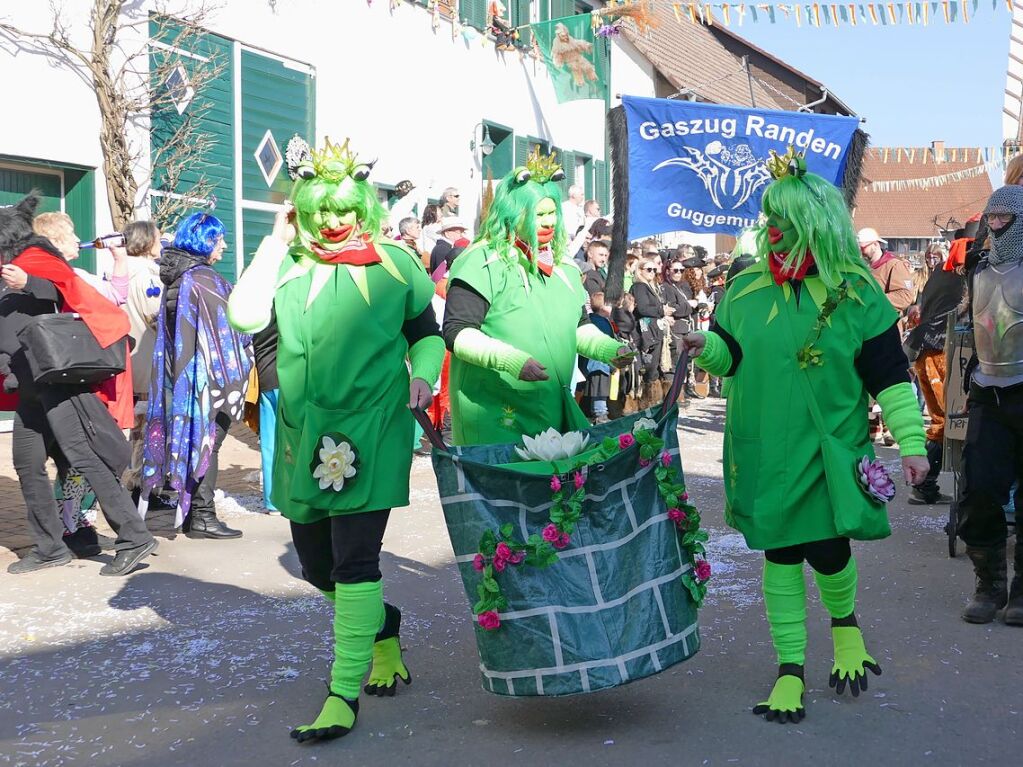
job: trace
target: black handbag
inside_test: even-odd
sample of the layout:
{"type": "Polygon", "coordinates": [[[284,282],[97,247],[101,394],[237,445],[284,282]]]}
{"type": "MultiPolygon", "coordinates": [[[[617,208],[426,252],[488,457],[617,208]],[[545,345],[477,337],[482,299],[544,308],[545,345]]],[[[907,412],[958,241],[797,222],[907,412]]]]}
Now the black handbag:
{"type": "Polygon", "coordinates": [[[79,314],[56,313],[35,316],[16,334],[25,353],[33,379],[38,384],[54,384],[87,385],[102,382],[126,370],[127,336],[103,349],[79,314]]]}

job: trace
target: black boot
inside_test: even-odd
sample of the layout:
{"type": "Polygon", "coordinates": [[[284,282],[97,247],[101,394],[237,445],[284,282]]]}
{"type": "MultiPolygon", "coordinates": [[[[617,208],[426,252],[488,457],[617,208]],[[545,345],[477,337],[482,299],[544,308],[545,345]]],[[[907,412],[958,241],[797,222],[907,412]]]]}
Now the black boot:
{"type": "Polygon", "coordinates": [[[192,508],[185,528],[185,533],[188,538],[199,539],[230,539],[242,537],[242,531],[230,528],[217,518],[215,509],[202,509],[192,508]]]}
{"type": "Polygon", "coordinates": [[[1017,539],[1015,544],[1014,563],[1014,574],[1009,593],[1008,604],[1004,616],[1005,624],[1013,626],[1023,626],[1023,545],[1017,532],[1017,539]]]}
{"type": "Polygon", "coordinates": [[[990,623],[994,618],[998,610],[1007,604],[1007,570],[1006,551],[1004,543],[991,547],[983,547],[967,546],[967,553],[974,566],[976,577],[976,592],[970,602],[963,611],[962,617],[967,622],[978,624],[990,623]]]}

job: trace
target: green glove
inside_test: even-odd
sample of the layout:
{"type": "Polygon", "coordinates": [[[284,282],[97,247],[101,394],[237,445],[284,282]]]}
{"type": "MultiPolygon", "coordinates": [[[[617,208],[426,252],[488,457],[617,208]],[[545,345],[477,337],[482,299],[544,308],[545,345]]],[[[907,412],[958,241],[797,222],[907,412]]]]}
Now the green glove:
{"type": "Polygon", "coordinates": [[[776,721],[780,724],[801,722],[805,715],[805,709],[803,704],[804,682],[798,676],[786,674],[778,677],[768,700],[758,703],[753,709],[754,715],[763,715],[767,721],[776,721]]]}
{"type": "Polygon", "coordinates": [[[579,355],[599,362],[608,363],[615,359],[618,355],[618,350],[623,346],[620,342],[604,333],[593,324],[585,324],[577,328],[577,351],[579,355]]]}
{"type": "Polygon", "coordinates": [[[722,376],[728,372],[733,363],[731,354],[724,340],[711,330],[703,333],[705,344],[703,351],[695,360],[695,364],[714,376],[722,376]]]}
{"type": "Polygon", "coordinates": [[[445,352],[445,345],[442,336],[436,335],[422,338],[409,349],[408,355],[411,366],[410,378],[420,378],[432,387],[437,381],[440,375],[443,364],[445,352]]]}
{"type": "Polygon", "coordinates": [[[530,355],[502,341],[493,338],[474,328],[465,328],[459,332],[455,339],[453,350],[454,355],[464,361],[482,367],[508,373],[517,379],[530,355]]]}
{"type": "Polygon", "coordinates": [[[879,676],[882,672],[880,667],[873,658],[867,653],[860,628],[853,626],[847,627],[833,626],[832,631],[835,659],[828,685],[836,690],[836,694],[842,694],[847,683],[853,696],[858,697],[859,693],[868,689],[866,670],[870,670],[874,674],[879,676]]]}
{"type": "Polygon", "coordinates": [[[881,408],[884,419],[900,448],[901,457],[926,455],[926,440],[924,431],[922,414],[911,384],[904,382],[892,386],[879,393],[876,399],[881,408]]]}

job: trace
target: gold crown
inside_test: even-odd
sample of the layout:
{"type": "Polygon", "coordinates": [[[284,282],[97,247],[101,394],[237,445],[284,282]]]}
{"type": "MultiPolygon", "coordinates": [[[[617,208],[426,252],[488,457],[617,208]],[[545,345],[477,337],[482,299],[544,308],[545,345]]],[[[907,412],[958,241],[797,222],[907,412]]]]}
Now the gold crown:
{"type": "Polygon", "coordinates": [[[349,138],[342,145],[335,144],[326,136],[323,149],[310,149],[311,162],[317,175],[330,180],[339,180],[345,176],[350,175],[358,163],[357,157],[349,148],[349,138]],[[340,162],[343,166],[343,170],[337,169],[335,164],[340,162]]]}
{"type": "Polygon", "coordinates": [[[806,174],[805,152],[797,153],[791,144],[784,155],[780,155],[774,150],[770,150],[770,157],[765,163],[768,170],[776,181],[788,176],[800,177],[806,174]]]}
{"type": "Polygon", "coordinates": [[[536,146],[527,159],[526,166],[530,173],[530,176],[533,181],[544,183],[551,179],[558,171],[562,170],[560,164],[557,160],[556,152],[553,152],[549,155],[541,155],[539,146],[536,146]]]}

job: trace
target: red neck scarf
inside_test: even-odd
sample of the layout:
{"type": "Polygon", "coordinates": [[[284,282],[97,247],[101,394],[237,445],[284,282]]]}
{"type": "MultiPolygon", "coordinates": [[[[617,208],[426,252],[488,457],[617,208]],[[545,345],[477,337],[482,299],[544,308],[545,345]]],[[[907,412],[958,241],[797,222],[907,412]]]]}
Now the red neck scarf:
{"type": "Polygon", "coordinates": [[[536,259],[529,246],[523,240],[516,238],[515,245],[520,251],[530,262],[535,264],[540,271],[545,275],[549,277],[553,274],[553,254],[548,247],[542,247],[536,259]]]}
{"type": "Polygon", "coordinates": [[[771,273],[776,284],[780,285],[789,280],[803,280],[811,266],[815,263],[812,253],[807,251],[802,263],[797,267],[786,268],[784,263],[789,254],[785,253],[771,253],[768,262],[771,273]]]}
{"type": "Polygon", "coordinates": [[[364,233],[337,251],[327,250],[321,247],[315,242],[311,243],[310,249],[318,259],[326,263],[359,266],[364,266],[381,263],[382,259],[378,253],[368,233],[364,233]]]}

